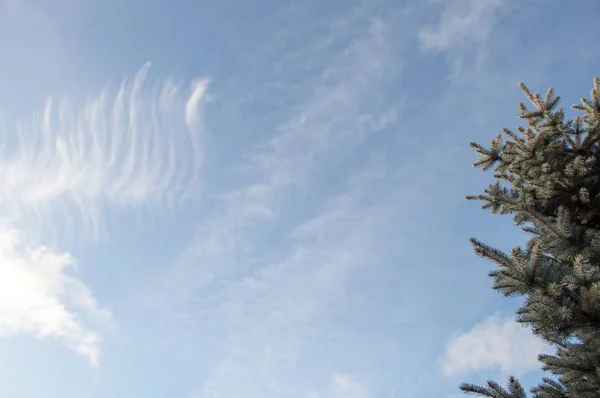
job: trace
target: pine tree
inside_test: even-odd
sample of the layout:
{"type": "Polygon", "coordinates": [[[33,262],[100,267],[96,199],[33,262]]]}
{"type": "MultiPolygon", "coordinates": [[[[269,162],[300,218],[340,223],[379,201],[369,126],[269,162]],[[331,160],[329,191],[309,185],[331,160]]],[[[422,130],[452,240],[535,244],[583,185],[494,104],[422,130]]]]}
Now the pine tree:
{"type": "MultiPolygon", "coordinates": [[[[600,79],[595,78],[590,100],[582,97],[582,104],[571,107],[583,114],[567,121],[563,109],[557,108],[560,100],[550,89],[544,98],[530,92],[522,82],[521,89],[533,105],[531,110],[521,103],[519,117],[527,122],[528,128],[518,128],[518,134],[506,129],[493,140],[488,148],[470,143],[481,157],[473,166],[486,171],[493,167],[495,183],[486,188],[483,194],[466,198],[484,202],[482,209],[489,209],[494,214],[510,214],[529,238],[525,248],[514,247],[509,255],[472,238],[475,253],[497,264],[498,268],[490,272],[494,288],[506,296],[524,296],[524,303],[517,313],[517,320],[555,348],[554,355],[539,355],[542,369],[552,374],[530,391],[535,398],[600,397],[600,92],[600,79]]],[[[528,396],[519,381],[511,376],[507,389],[492,380],[485,387],[464,383],[459,387],[465,392],[479,396],[503,398],[519,398],[528,396]]]]}

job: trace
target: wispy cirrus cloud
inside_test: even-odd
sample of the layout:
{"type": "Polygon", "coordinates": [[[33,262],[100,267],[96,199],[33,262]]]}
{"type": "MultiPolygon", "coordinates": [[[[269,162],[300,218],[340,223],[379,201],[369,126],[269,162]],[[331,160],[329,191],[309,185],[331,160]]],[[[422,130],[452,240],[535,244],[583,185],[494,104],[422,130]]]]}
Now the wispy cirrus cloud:
{"type": "Polygon", "coordinates": [[[446,5],[440,16],[439,21],[435,26],[428,25],[423,27],[418,34],[422,48],[427,51],[431,50],[438,51],[464,50],[472,46],[484,43],[490,36],[497,21],[498,12],[501,7],[507,4],[508,0],[461,0],[457,1],[440,1],[446,5]]]}
{"type": "MultiPolygon", "coordinates": [[[[388,203],[371,204],[369,187],[386,171],[368,168],[364,171],[350,170],[347,184],[337,193],[302,205],[304,216],[296,217],[290,195],[311,185],[319,173],[318,167],[330,159],[351,156],[361,143],[395,123],[401,110],[398,103],[380,107],[370,94],[377,96],[384,78],[390,72],[389,21],[379,18],[369,18],[369,23],[347,23],[348,28],[362,29],[350,43],[340,36],[338,46],[316,78],[311,74],[305,100],[297,104],[295,115],[277,126],[273,137],[246,156],[238,170],[241,177],[237,186],[220,194],[213,215],[199,223],[193,245],[182,255],[169,274],[170,287],[167,294],[174,313],[185,318],[185,326],[208,339],[217,334],[224,350],[210,373],[204,376],[193,396],[214,397],[274,395],[281,396],[306,393],[311,387],[299,385],[288,377],[297,367],[305,344],[323,331],[332,310],[345,295],[345,284],[354,272],[372,261],[378,238],[390,224],[394,212],[388,203]]],[[[354,13],[348,18],[362,22],[360,13],[354,13]]],[[[302,370],[310,377],[319,377],[310,371],[302,370]]]]}
{"type": "Polygon", "coordinates": [[[0,164],[0,201],[6,210],[2,216],[9,217],[13,222],[31,221],[35,226],[49,217],[72,225],[77,218],[78,235],[85,228],[96,239],[100,232],[101,214],[109,207],[130,207],[138,205],[170,205],[192,195],[197,187],[197,174],[202,156],[200,141],[204,130],[201,114],[203,98],[208,84],[206,80],[196,80],[189,91],[169,81],[153,83],[148,80],[149,62],[129,81],[123,81],[114,94],[106,87],[98,96],[88,98],[82,107],[65,100],[56,101],[50,98],[43,112],[30,120],[19,124],[16,130],[17,139],[11,141],[14,131],[5,127],[1,132],[4,142],[0,164]]]}
{"type": "Polygon", "coordinates": [[[467,75],[471,65],[477,70],[481,70],[489,57],[490,41],[502,12],[506,11],[511,4],[512,0],[460,0],[456,1],[434,0],[434,3],[439,3],[442,8],[438,21],[434,24],[427,24],[418,31],[418,38],[421,49],[426,52],[437,52],[444,53],[448,59],[452,69],[449,79],[454,82],[460,81],[467,75]]]}
{"type": "Polygon", "coordinates": [[[298,113],[277,127],[275,136],[255,151],[248,153],[239,173],[249,181],[219,196],[221,211],[217,211],[218,216],[204,221],[197,231],[196,244],[183,255],[184,260],[179,264],[187,270],[179,270],[179,274],[195,273],[200,267],[210,274],[225,272],[239,233],[260,221],[275,217],[281,204],[284,192],[306,182],[319,158],[326,155],[329,151],[344,150],[360,142],[364,137],[379,131],[396,122],[402,102],[382,109],[373,109],[371,102],[365,98],[366,93],[376,91],[387,67],[386,61],[390,56],[387,38],[387,25],[380,19],[373,19],[364,35],[334,55],[306,101],[298,106],[298,113]],[[189,262],[184,258],[203,258],[205,266],[185,267],[189,262]],[[220,267],[213,267],[217,262],[220,267]]]}
{"type": "MultiPolygon", "coordinates": [[[[213,281],[222,287],[208,286],[201,290],[201,300],[194,302],[194,314],[203,323],[198,332],[204,335],[222,334],[227,341],[226,353],[220,360],[214,370],[202,384],[197,393],[199,397],[225,397],[240,394],[296,394],[307,388],[287,382],[286,376],[295,370],[302,357],[302,350],[311,339],[318,338],[327,328],[331,310],[346,298],[345,285],[351,276],[376,258],[377,240],[390,225],[393,214],[392,206],[370,205],[365,201],[373,174],[367,172],[345,193],[330,200],[319,214],[293,227],[290,232],[290,240],[273,260],[245,259],[258,266],[244,271],[236,277],[222,277],[213,281]]],[[[309,370],[301,370],[312,377],[309,370]]]]}

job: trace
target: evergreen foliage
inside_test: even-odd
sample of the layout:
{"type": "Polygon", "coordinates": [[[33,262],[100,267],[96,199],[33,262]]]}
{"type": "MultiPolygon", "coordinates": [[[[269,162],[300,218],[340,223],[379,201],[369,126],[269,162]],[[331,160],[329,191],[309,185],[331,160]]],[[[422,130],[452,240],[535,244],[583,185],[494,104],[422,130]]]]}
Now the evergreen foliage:
{"type": "MultiPolygon", "coordinates": [[[[494,214],[511,214],[514,220],[530,237],[525,248],[514,247],[509,255],[472,238],[475,253],[499,265],[490,275],[494,280],[493,288],[507,296],[521,296],[525,298],[524,304],[517,312],[517,320],[555,348],[555,355],[539,355],[542,368],[555,376],[545,379],[530,391],[535,398],[600,398],[600,100],[600,79],[595,78],[590,100],[582,97],[582,104],[571,107],[583,114],[571,120],[566,120],[563,109],[558,108],[560,100],[550,89],[544,98],[531,92],[521,83],[522,90],[533,105],[533,110],[520,103],[519,118],[526,120],[528,128],[518,128],[518,134],[506,129],[493,140],[488,148],[470,143],[481,157],[473,166],[486,171],[493,168],[495,181],[480,195],[466,197],[470,200],[478,200],[494,214]]],[[[528,396],[519,382],[511,376],[507,389],[490,380],[485,387],[462,383],[461,390],[479,396],[502,398],[519,398],[528,396]]]]}

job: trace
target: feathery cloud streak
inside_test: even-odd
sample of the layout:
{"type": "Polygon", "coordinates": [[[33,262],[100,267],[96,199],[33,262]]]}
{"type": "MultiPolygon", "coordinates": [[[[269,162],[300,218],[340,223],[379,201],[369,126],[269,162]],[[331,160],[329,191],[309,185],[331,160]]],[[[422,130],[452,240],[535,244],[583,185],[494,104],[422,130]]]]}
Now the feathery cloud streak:
{"type": "Polygon", "coordinates": [[[16,127],[17,138],[11,141],[13,130],[1,131],[3,142],[10,143],[1,147],[0,174],[0,200],[7,212],[1,215],[15,222],[24,220],[38,223],[61,217],[72,223],[80,219],[79,231],[84,228],[95,238],[99,237],[101,216],[106,206],[133,206],[143,204],[170,205],[194,193],[201,156],[200,142],[203,131],[201,105],[208,81],[195,81],[190,93],[169,81],[159,84],[153,84],[147,80],[148,63],[131,80],[122,82],[115,95],[106,88],[98,96],[88,99],[83,107],[76,107],[66,100],[56,101],[49,99],[43,113],[16,127]]]}

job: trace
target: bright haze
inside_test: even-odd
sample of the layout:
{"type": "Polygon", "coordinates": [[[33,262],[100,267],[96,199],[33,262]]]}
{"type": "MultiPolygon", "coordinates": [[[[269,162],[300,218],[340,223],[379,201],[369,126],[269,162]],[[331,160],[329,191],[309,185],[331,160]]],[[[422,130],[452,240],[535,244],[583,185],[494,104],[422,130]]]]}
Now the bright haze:
{"type": "Polygon", "coordinates": [[[491,290],[487,272],[494,267],[474,255],[467,239],[472,236],[505,250],[525,240],[509,219],[489,215],[463,196],[480,193],[492,177],[470,167],[476,158],[468,142],[488,143],[503,127],[516,128],[521,80],[538,93],[554,87],[567,106],[588,94],[600,60],[599,4],[591,0],[571,4],[558,0],[396,0],[332,1],[0,0],[0,397],[125,398],[324,398],[459,397],[458,384],[517,375],[528,385],[540,377],[537,355],[549,348],[512,320],[519,301],[503,299],[491,290]]]}

